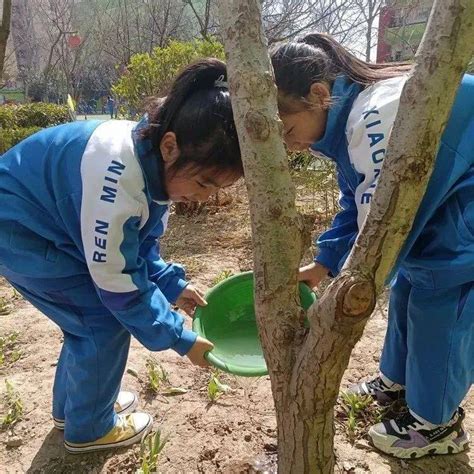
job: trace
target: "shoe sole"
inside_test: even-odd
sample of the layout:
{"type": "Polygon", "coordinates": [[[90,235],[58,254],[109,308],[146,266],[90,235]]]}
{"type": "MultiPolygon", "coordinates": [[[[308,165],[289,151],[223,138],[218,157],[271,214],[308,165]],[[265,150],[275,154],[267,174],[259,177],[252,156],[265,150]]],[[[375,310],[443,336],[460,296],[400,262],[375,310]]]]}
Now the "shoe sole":
{"type": "Polygon", "coordinates": [[[371,436],[373,445],[379,450],[385,453],[401,459],[417,459],[427,455],[437,455],[456,454],[464,451],[469,447],[470,437],[469,433],[465,433],[459,440],[449,440],[437,443],[433,443],[421,448],[417,447],[409,448],[400,448],[388,446],[382,443],[377,442],[376,438],[371,436]]]}
{"type": "Polygon", "coordinates": [[[64,443],[65,448],[68,453],[73,454],[89,453],[91,452],[104,450],[111,449],[115,449],[123,447],[129,446],[138,442],[141,442],[144,437],[150,432],[153,424],[153,419],[151,415],[149,415],[149,421],[147,425],[139,432],[138,432],[132,437],[122,441],[100,445],[92,444],[78,447],[70,445],[66,440],[64,443]]]}
{"type": "MultiPolygon", "coordinates": [[[[117,414],[127,414],[131,413],[135,411],[139,403],[139,401],[138,397],[135,393],[131,392],[134,394],[134,399],[132,403],[128,406],[120,411],[117,412],[117,414]]],[[[61,431],[64,431],[65,421],[63,420],[59,420],[53,417],[53,423],[55,428],[61,431]]]]}

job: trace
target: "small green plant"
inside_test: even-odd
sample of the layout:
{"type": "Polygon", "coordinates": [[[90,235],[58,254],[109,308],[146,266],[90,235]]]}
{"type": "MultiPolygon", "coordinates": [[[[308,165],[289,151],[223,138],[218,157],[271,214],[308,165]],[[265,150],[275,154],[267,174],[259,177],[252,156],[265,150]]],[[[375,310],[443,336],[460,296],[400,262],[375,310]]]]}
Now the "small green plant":
{"type": "Polygon", "coordinates": [[[7,412],[5,416],[1,421],[1,425],[2,429],[6,429],[11,427],[19,421],[21,420],[23,413],[23,402],[22,402],[19,394],[14,387],[12,383],[5,379],[6,391],[5,400],[5,404],[7,408],[7,412]]]}
{"type": "Polygon", "coordinates": [[[156,394],[160,392],[161,389],[164,384],[169,385],[169,375],[165,369],[152,357],[149,357],[146,362],[147,376],[147,384],[149,389],[156,394]]]}
{"type": "Polygon", "coordinates": [[[11,299],[11,301],[17,301],[22,299],[22,295],[14,288],[12,288],[13,292],[11,299]]]}
{"type": "Polygon", "coordinates": [[[222,270],[212,281],[211,286],[214,286],[221,282],[230,277],[234,274],[231,270],[222,270]]]}
{"type": "Polygon", "coordinates": [[[161,452],[165,446],[168,440],[166,437],[163,437],[161,431],[157,430],[155,433],[151,433],[142,440],[140,451],[140,458],[141,466],[136,472],[136,474],[149,474],[157,472],[158,459],[161,452]]]}
{"type": "Polygon", "coordinates": [[[0,297],[0,315],[7,315],[11,313],[12,309],[12,307],[7,298],[3,297],[0,297]]]}
{"type": "Polygon", "coordinates": [[[344,423],[348,437],[353,442],[359,437],[361,431],[367,431],[368,427],[381,421],[384,413],[384,410],[377,406],[371,396],[364,396],[356,394],[344,392],[341,392],[340,396],[339,407],[342,411],[338,409],[340,417],[344,419],[345,423],[344,423]]]}
{"type": "Polygon", "coordinates": [[[13,332],[4,336],[0,337],[0,366],[1,366],[7,363],[12,363],[17,361],[21,356],[21,352],[16,348],[18,335],[20,335],[16,332],[13,332]]]}
{"type": "Polygon", "coordinates": [[[207,390],[208,398],[211,403],[214,403],[223,393],[227,393],[231,390],[230,386],[222,383],[219,379],[219,371],[213,370],[210,375],[210,378],[208,383],[207,390]]]}
{"type": "Polygon", "coordinates": [[[141,383],[146,384],[148,390],[152,391],[153,393],[165,396],[174,396],[186,394],[188,390],[184,388],[172,386],[171,385],[168,374],[164,368],[160,365],[151,356],[146,361],[147,375],[146,381],[141,377],[137,371],[131,368],[127,368],[127,373],[136,378],[141,383]]]}

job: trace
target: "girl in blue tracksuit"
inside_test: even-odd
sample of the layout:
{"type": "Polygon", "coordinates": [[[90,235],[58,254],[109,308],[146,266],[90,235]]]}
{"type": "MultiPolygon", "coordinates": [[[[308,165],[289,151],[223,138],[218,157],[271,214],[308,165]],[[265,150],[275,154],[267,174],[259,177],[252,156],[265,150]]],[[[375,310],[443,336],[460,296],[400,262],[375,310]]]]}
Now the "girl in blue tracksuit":
{"type": "Polygon", "coordinates": [[[177,77],[166,99],[152,106],[147,118],[138,123],[126,121],[93,121],[72,123],[44,130],[26,139],[2,156],[0,162],[0,273],[29,301],[58,325],[64,333],[64,342],[59,359],[53,390],[53,416],[56,427],[65,430],[65,447],[72,453],[129,445],[137,441],[151,428],[152,418],[144,413],[125,414],[135,409],[136,399],[132,393],[119,390],[132,335],[150,350],[159,351],[171,348],[198,365],[205,365],[204,355],[213,345],[183,327],[183,317],[169,307],[174,303],[191,315],[196,306],[206,304],[199,292],[186,282],[183,267],[165,262],[160,256],[157,241],[165,231],[171,201],[203,201],[222,187],[229,185],[242,175],[239,146],[233,120],[229,94],[223,81],[226,71],[222,61],[207,59],[190,66],[177,77]]]}
{"type": "MultiPolygon", "coordinates": [[[[463,451],[469,442],[462,426],[463,412],[459,405],[468,392],[474,376],[474,76],[465,76],[459,88],[451,114],[442,137],[434,171],[411,231],[398,259],[390,298],[388,327],[380,364],[380,374],[373,380],[360,383],[348,390],[360,394],[370,394],[383,404],[404,397],[410,410],[407,414],[375,425],[369,432],[375,446],[385,452],[403,458],[463,451]]],[[[298,41],[278,46],[271,55],[278,89],[279,107],[287,145],[293,150],[307,150],[335,161],[341,193],[341,210],[336,216],[330,229],[321,235],[317,241],[319,252],[313,264],[301,269],[299,278],[315,288],[326,275],[335,276],[341,270],[367,214],[375,189],[409,65],[374,65],[357,59],[327,35],[311,34],[298,41]]]]}

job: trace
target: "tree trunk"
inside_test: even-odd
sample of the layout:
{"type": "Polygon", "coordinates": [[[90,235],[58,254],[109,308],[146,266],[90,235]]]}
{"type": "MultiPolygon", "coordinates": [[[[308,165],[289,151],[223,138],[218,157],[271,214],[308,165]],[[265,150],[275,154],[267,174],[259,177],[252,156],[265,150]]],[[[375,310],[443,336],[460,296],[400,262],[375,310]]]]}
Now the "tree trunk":
{"type": "Polygon", "coordinates": [[[11,14],[11,0],[3,0],[3,4],[2,21],[0,27],[0,81],[2,80],[3,74],[5,59],[7,44],[10,32],[11,14]]]}
{"type": "Polygon", "coordinates": [[[341,379],[355,344],[360,338],[375,301],[409,231],[429,178],[443,127],[447,120],[462,73],[472,53],[471,40],[474,27],[474,6],[470,0],[437,0],[417,58],[417,64],[403,91],[382,174],[367,218],[344,270],[330,285],[321,300],[309,310],[310,330],[304,328],[302,312],[298,303],[296,276],[302,248],[302,222],[295,209],[294,194],[281,137],[281,124],[277,117],[276,93],[262,27],[259,0],[219,0],[218,5],[227,59],[234,114],[241,147],[250,206],[254,253],[255,303],[260,336],[269,371],[277,416],[279,471],[283,473],[329,473],[334,469],[333,435],[333,411],[341,379]]]}
{"type": "Polygon", "coordinates": [[[26,84],[30,82],[31,78],[35,76],[39,69],[39,54],[37,54],[38,44],[36,37],[31,8],[28,5],[27,0],[12,0],[12,9],[11,28],[17,66],[19,74],[19,79],[26,84]]]}

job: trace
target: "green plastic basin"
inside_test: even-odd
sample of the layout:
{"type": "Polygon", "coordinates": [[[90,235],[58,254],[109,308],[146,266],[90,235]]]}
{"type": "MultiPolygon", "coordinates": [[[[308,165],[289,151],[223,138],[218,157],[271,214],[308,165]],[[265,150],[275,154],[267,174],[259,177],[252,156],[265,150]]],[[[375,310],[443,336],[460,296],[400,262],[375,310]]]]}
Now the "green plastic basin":
{"type": "MultiPolygon", "coordinates": [[[[214,349],[206,355],[207,362],[222,370],[240,376],[260,376],[268,374],[259,338],[254,309],[253,285],[253,272],[246,272],[231,277],[223,281],[211,289],[206,296],[208,304],[206,307],[198,307],[193,321],[193,330],[199,335],[211,341],[214,345],[214,349]]],[[[307,309],[316,301],[316,296],[307,285],[300,283],[300,298],[303,309],[307,309]]]]}

